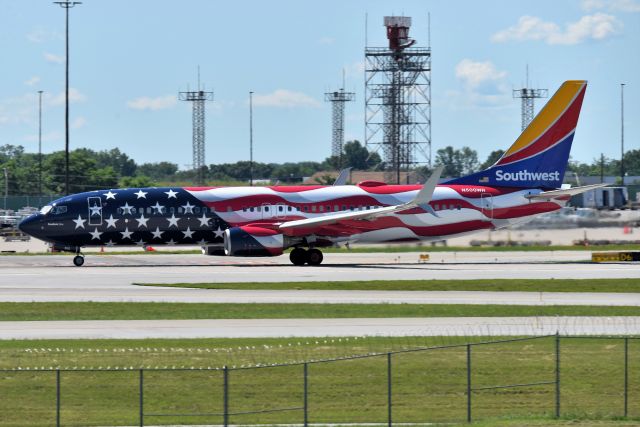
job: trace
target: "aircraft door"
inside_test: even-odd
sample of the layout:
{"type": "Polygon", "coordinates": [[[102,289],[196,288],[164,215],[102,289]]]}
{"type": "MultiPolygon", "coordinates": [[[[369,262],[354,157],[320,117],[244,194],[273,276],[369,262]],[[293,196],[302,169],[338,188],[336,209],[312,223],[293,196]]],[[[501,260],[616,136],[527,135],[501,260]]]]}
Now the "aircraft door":
{"type": "Polygon", "coordinates": [[[482,195],[481,193],[481,204],[482,214],[486,217],[490,219],[493,219],[493,206],[492,195],[487,193],[483,193],[482,195]]]}
{"type": "Polygon", "coordinates": [[[87,197],[88,207],[88,225],[97,226],[102,225],[102,206],[100,197],[87,197]]]}

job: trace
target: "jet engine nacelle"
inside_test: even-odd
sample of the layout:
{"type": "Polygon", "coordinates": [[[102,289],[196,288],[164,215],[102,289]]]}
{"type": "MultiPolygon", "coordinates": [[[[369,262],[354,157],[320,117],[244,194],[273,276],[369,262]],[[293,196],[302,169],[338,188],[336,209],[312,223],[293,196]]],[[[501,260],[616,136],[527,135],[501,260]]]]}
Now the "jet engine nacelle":
{"type": "Polygon", "coordinates": [[[242,226],[226,229],[224,235],[224,250],[226,255],[232,256],[256,257],[261,256],[277,256],[282,254],[284,249],[284,239],[283,234],[271,229],[258,226],[242,226]]]}
{"type": "Polygon", "coordinates": [[[223,246],[203,246],[202,248],[202,252],[204,255],[211,256],[225,256],[226,254],[223,246]]]}

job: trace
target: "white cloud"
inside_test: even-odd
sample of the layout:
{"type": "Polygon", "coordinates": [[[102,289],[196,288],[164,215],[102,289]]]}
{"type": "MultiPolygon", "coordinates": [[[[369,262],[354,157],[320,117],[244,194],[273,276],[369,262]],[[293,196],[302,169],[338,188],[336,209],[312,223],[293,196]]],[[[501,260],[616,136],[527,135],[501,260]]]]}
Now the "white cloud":
{"type": "Polygon", "coordinates": [[[255,106],[266,107],[283,107],[287,108],[296,107],[318,107],[321,105],[319,101],[301,92],[296,92],[284,89],[278,89],[271,93],[262,95],[256,93],[253,97],[253,103],[255,106]]]}
{"type": "Polygon", "coordinates": [[[596,10],[603,10],[633,13],[640,12],[640,2],[636,0],[583,0],[581,5],[583,10],[590,12],[596,10]]]}
{"type": "Polygon", "coordinates": [[[78,129],[85,126],[84,125],[88,122],[87,121],[84,117],[80,116],[76,118],[70,123],[70,128],[74,129],[78,129]]]}
{"type": "Polygon", "coordinates": [[[490,61],[479,62],[468,59],[464,59],[456,65],[455,72],[456,77],[472,88],[476,88],[487,83],[493,83],[501,81],[507,76],[507,72],[497,70],[496,66],[490,61]]]}
{"type": "Polygon", "coordinates": [[[65,61],[65,57],[64,56],[56,55],[51,53],[45,52],[44,55],[44,59],[48,62],[56,64],[61,64],[65,61]]]}
{"type": "Polygon", "coordinates": [[[175,95],[167,95],[153,98],[149,97],[141,97],[131,100],[127,102],[127,106],[132,109],[139,110],[150,110],[152,111],[170,108],[174,106],[177,102],[177,99],[175,95]]]}
{"type": "MultiPolygon", "coordinates": [[[[45,94],[45,103],[50,106],[57,106],[64,105],[65,101],[65,92],[63,91],[56,95],[51,95],[45,94]]],[[[86,100],[86,96],[74,88],[69,88],[69,104],[74,103],[83,102],[86,100]]]]}
{"type": "Polygon", "coordinates": [[[37,84],[41,81],[41,78],[37,76],[34,76],[24,82],[25,85],[29,86],[33,86],[37,84]]]}
{"type": "Polygon", "coordinates": [[[62,39],[62,35],[58,32],[54,31],[51,31],[41,27],[39,27],[34,29],[26,35],[27,40],[33,43],[42,43],[50,40],[57,39],[62,39]]]}
{"type": "MultiPolygon", "coordinates": [[[[0,125],[11,124],[27,124],[31,125],[37,122],[38,112],[38,94],[34,92],[29,92],[20,96],[2,99],[0,99],[0,125]]],[[[63,106],[65,101],[65,95],[63,91],[58,94],[50,94],[46,92],[43,95],[43,109],[63,106]]],[[[86,96],[74,88],[70,88],[69,95],[69,99],[70,103],[76,103],[86,101],[86,96]]]]}
{"type": "Polygon", "coordinates": [[[509,104],[511,100],[510,93],[510,88],[507,80],[508,72],[499,70],[491,61],[476,61],[469,59],[464,59],[455,66],[455,76],[463,85],[463,91],[450,91],[447,96],[448,100],[455,106],[472,107],[500,107],[509,104]]]}
{"type": "Polygon", "coordinates": [[[566,24],[564,30],[556,23],[544,21],[538,17],[530,16],[522,16],[516,25],[495,33],[491,38],[492,42],[502,43],[512,41],[525,41],[530,40],[543,41],[551,45],[573,45],[592,40],[602,40],[620,33],[624,25],[614,16],[602,13],[596,13],[592,15],[586,15],[575,22],[566,24]]]}

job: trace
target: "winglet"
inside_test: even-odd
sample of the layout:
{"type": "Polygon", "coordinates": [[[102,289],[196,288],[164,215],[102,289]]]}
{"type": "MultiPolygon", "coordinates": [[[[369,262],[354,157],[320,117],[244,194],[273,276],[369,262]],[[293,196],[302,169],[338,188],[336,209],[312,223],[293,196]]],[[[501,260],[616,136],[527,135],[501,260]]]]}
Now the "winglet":
{"type": "Polygon", "coordinates": [[[433,194],[438,183],[441,175],[444,169],[444,165],[440,165],[435,168],[432,173],[416,196],[412,203],[426,210],[430,210],[429,202],[431,201],[433,194]]]}
{"type": "Polygon", "coordinates": [[[333,186],[338,186],[345,185],[350,174],[350,172],[352,168],[350,167],[341,170],[339,176],[338,176],[333,184],[333,186]]]}

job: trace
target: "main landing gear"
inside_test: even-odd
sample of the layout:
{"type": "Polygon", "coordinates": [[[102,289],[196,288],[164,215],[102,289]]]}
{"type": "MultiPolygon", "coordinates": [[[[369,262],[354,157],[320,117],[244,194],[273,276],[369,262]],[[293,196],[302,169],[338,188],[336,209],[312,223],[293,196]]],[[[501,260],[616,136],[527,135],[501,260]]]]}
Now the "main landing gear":
{"type": "Polygon", "coordinates": [[[307,250],[298,247],[293,249],[290,254],[290,260],[294,265],[299,266],[306,264],[313,266],[316,266],[321,264],[323,260],[323,255],[321,251],[315,248],[307,250]]]}

